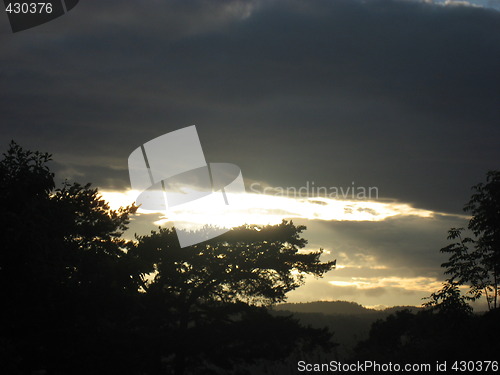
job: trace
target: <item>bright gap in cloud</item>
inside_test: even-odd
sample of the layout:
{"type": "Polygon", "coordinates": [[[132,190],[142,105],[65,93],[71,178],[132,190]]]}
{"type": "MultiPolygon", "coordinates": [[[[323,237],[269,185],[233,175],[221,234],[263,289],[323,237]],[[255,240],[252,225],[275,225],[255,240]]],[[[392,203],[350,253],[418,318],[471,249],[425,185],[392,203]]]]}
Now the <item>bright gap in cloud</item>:
{"type": "Polygon", "coordinates": [[[496,10],[499,11],[500,9],[500,0],[413,0],[416,1],[433,4],[441,6],[460,6],[477,7],[496,10]]]}
{"type": "Polygon", "coordinates": [[[411,277],[407,278],[395,277],[375,277],[371,278],[355,277],[348,280],[341,280],[329,281],[329,284],[335,286],[346,287],[351,286],[363,290],[378,288],[398,288],[409,291],[417,291],[434,292],[442,287],[442,282],[433,277],[411,277]]]}
{"type": "MultiPolygon", "coordinates": [[[[305,197],[290,197],[251,193],[244,194],[227,194],[228,205],[222,204],[215,207],[201,199],[167,209],[166,213],[162,211],[147,211],[139,208],[138,212],[142,214],[155,213],[165,214],[161,219],[155,222],[156,225],[163,225],[171,223],[181,223],[185,225],[190,223],[194,225],[205,224],[228,228],[248,224],[278,224],[284,219],[298,219],[332,221],[381,221],[391,217],[414,216],[425,218],[433,217],[437,213],[432,211],[414,208],[404,203],[376,201],[346,200],[318,197],[311,198],[305,197]]],[[[113,209],[132,204],[137,196],[137,192],[129,190],[124,192],[112,191],[101,191],[101,195],[113,209]]]]}

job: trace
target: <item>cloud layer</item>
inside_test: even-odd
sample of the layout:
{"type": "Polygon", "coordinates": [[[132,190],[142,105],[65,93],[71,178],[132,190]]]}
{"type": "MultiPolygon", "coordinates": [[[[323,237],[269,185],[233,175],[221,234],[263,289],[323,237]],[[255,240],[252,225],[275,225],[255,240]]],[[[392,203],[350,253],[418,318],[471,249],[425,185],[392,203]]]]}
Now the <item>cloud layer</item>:
{"type": "Polygon", "coordinates": [[[230,160],[241,166],[245,176],[277,186],[299,186],[309,179],[324,185],[337,186],[355,183],[379,187],[383,196],[414,202],[424,208],[458,211],[468,196],[470,186],[481,179],[487,169],[496,168],[500,157],[498,121],[500,76],[500,13],[468,7],[445,7],[427,4],[389,1],[362,2],[280,1],[264,3],[247,1],[205,2],[110,2],[102,3],[84,2],[71,14],[41,27],[18,34],[2,34],[0,51],[3,65],[0,84],[2,129],[0,139],[4,145],[13,137],[27,146],[54,152],[64,177],[79,177],[106,187],[127,187],[126,157],[140,143],[191,123],[197,124],[209,160],[230,160]]]}
{"type": "MultiPolygon", "coordinates": [[[[207,160],[229,162],[239,165],[249,185],[256,181],[265,186],[303,186],[309,180],[320,186],[376,186],[380,196],[430,212],[459,213],[470,195],[470,187],[483,179],[487,170],[500,168],[500,134],[500,12],[486,8],[405,1],[283,1],[160,1],[144,2],[115,0],[103,2],[84,1],[68,15],[40,27],[11,35],[5,19],[0,28],[0,145],[14,139],[29,149],[53,152],[57,177],[89,181],[106,190],[124,191],[129,187],[127,159],[132,150],[154,137],[196,123],[207,160]]],[[[309,225],[308,235],[311,247],[326,247],[343,267],[321,285],[313,282],[297,293],[314,292],[314,297],[357,295],[372,301],[412,295],[408,282],[425,279],[429,286],[439,280],[440,249],[448,227],[463,225],[463,217],[435,215],[431,217],[406,216],[374,222],[329,222],[305,216],[296,217],[309,225]],[[352,280],[363,277],[372,282],[371,288],[363,288],[352,280]],[[407,281],[394,284],[389,283],[407,277],[407,281]],[[390,281],[376,283],[372,277],[390,281]]],[[[478,0],[470,3],[496,8],[499,2],[478,0]]],[[[146,229],[142,217],[133,222],[146,229]]]]}

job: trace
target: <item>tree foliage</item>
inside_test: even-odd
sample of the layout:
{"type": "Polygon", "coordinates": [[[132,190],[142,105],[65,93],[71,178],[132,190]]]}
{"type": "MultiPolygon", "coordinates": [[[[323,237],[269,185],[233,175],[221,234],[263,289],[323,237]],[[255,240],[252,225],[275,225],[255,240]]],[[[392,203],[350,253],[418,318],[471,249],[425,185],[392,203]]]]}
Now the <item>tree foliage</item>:
{"type": "Polygon", "coordinates": [[[430,300],[423,305],[429,307],[441,314],[454,315],[470,315],[473,311],[472,307],[467,302],[467,298],[461,294],[458,283],[448,281],[443,284],[443,288],[436,292],[432,293],[430,297],[424,298],[430,300]]]}
{"type": "Polygon", "coordinates": [[[483,360],[487,358],[494,359],[498,358],[500,328],[498,321],[500,314],[497,303],[498,297],[500,238],[500,172],[488,172],[486,184],[478,184],[473,188],[475,192],[464,209],[472,215],[467,228],[475,238],[464,236],[465,228],[451,228],[448,237],[453,243],[440,250],[450,255],[448,261],[442,264],[448,279],[443,283],[443,287],[426,298],[425,309],[416,313],[401,311],[373,324],[368,338],[356,346],[353,360],[368,359],[388,362],[396,358],[401,362],[425,362],[449,360],[483,360]],[[479,299],[482,295],[486,296],[490,310],[483,314],[473,314],[473,310],[468,301],[479,299]],[[462,296],[461,290],[464,286],[469,288],[468,293],[462,296]]]}
{"type": "Polygon", "coordinates": [[[126,253],[130,243],[122,239],[121,235],[126,228],[130,214],[134,213],[136,208],[132,206],[117,211],[111,210],[95,189],[77,184],[64,183],[61,188],[55,189],[54,176],[48,168],[49,154],[23,150],[19,145],[12,143],[0,163],[0,193],[3,209],[0,226],[2,234],[2,245],[0,253],[0,286],[3,299],[2,321],[9,322],[2,328],[2,357],[3,374],[27,373],[31,370],[44,369],[55,373],[66,366],[79,366],[83,372],[92,360],[106,362],[103,358],[112,358],[100,351],[101,345],[93,344],[89,332],[111,333],[120,323],[119,310],[126,305],[125,300],[138,289],[130,275],[126,253]],[[81,355],[82,351],[87,351],[87,361],[81,355]]]}
{"type": "Polygon", "coordinates": [[[276,226],[263,226],[247,225],[234,229],[219,237],[187,248],[180,248],[174,230],[167,228],[154,231],[149,235],[138,237],[136,247],[129,252],[129,256],[139,259],[148,259],[150,263],[144,268],[145,272],[156,271],[154,279],[147,283],[147,273],[143,274],[143,286],[149,296],[161,301],[168,301],[168,318],[161,321],[161,325],[168,326],[176,342],[172,370],[176,373],[183,373],[188,363],[193,366],[200,353],[204,353],[215,363],[226,363],[230,345],[212,347],[215,340],[232,341],[231,335],[243,329],[250,334],[245,342],[246,349],[237,345],[240,355],[234,348],[231,357],[236,361],[251,357],[250,353],[261,353],[262,357],[277,356],[277,350],[262,350],[262,343],[251,336],[257,332],[264,336],[263,327],[279,329],[281,339],[289,336],[294,345],[311,345],[314,331],[318,341],[327,346],[324,333],[312,330],[304,331],[282,318],[267,316],[263,309],[257,311],[255,306],[262,306],[284,301],[288,292],[300,286],[306,274],[321,276],[333,267],[333,262],[322,263],[319,258],[323,250],[312,252],[300,252],[307,242],[299,235],[305,230],[305,226],[296,226],[291,222],[284,221],[276,226]],[[262,320],[263,326],[247,331],[245,327],[251,325],[250,316],[262,320]],[[202,335],[211,337],[211,342],[201,342],[195,338],[200,330],[214,333],[202,335]],[[286,331],[278,326],[283,325],[289,326],[286,331]],[[191,354],[194,344],[196,359],[191,354]],[[223,347],[224,351],[216,350],[223,347]]]}
{"type": "Polygon", "coordinates": [[[306,274],[321,276],[333,267],[333,262],[320,263],[321,250],[312,252],[300,252],[307,242],[299,235],[305,230],[305,226],[296,226],[291,222],[284,221],[277,226],[266,226],[246,225],[235,229],[217,238],[183,249],[179,248],[174,230],[169,228],[153,231],[151,235],[138,237],[138,245],[130,254],[139,257],[148,257],[154,265],[149,270],[155,269],[157,273],[153,281],[147,288],[158,288],[176,298],[181,298],[189,305],[197,301],[240,302],[266,305],[284,301],[287,293],[301,285],[306,274]]]}
{"type": "Polygon", "coordinates": [[[473,187],[474,193],[469,202],[465,205],[464,210],[472,214],[468,227],[475,238],[463,237],[464,228],[452,228],[449,232],[448,239],[457,241],[441,249],[442,252],[450,254],[449,260],[441,265],[446,269],[445,274],[450,275],[449,282],[453,284],[470,286],[467,298],[474,301],[484,295],[490,309],[498,308],[500,273],[500,171],[489,171],[487,175],[487,180],[485,184],[481,183],[473,187]]]}
{"type": "Polygon", "coordinates": [[[0,314],[4,324],[0,332],[0,372],[8,374],[29,374],[40,369],[52,374],[93,374],[228,373],[236,368],[263,360],[282,360],[292,353],[332,347],[330,332],[301,326],[293,317],[275,317],[264,306],[285,300],[287,293],[301,285],[306,274],[320,276],[335,266],[332,262],[320,263],[321,251],[303,252],[306,242],[300,235],[306,228],[286,221],[277,226],[243,226],[215,239],[184,249],[179,248],[174,229],[161,229],[133,241],[124,239],[123,234],[136,207],[130,206],[113,211],[90,184],[65,183],[57,189],[49,166],[50,154],[26,151],[13,142],[0,163],[0,197],[4,209],[0,224],[3,243],[0,252],[0,286],[4,304],[0,314]]]}
{"type": "Polygon", "coordinates": [[[437,311],[426,309],[415,313],[404,311],[397,312],[384,319],[373,323],[368,338],[358,343],[354,351],[352,361],[369,359],[384,363],[394,362],[395,358],[400,363],[435,363],[435,361],[486,360],[496,360],[500,348],[498,340],[500,329],[498,322],[499,310],[493,310],[483,315],[461,314],[454,310],[441,309],[437,311]]]}

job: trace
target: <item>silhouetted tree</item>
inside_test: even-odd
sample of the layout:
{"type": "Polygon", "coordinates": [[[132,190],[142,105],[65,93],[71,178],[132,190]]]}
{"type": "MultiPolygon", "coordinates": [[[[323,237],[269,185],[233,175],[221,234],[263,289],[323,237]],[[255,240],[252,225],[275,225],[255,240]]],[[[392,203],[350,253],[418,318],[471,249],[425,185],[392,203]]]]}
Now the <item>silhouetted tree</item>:
{"type": "Polygon", "coordinates": [[[322,250],[311,252],[301,252],[307,241],[299,236],[306,227],[284,221],[276,226],[265,226],[245,225],[209,241],[185,248],[180,248],[173,229],[162,229],[147,236],[138,237],[138,245],[128,253],[138,259],[150,259],[150,266],[144,269],[148,272],[155,270],[156,274],[152,281],[147,282],[144,274],[143,286],[149,296],[163,303],[164,316],[160,325],[172,333],[174,356],[172,360],[173,371],[177,374],[184,374],[188,361],[192,372],[197,365],[205,366],[209,363],[230,366],[239,361],[249,361],[261,358],[282,358],[296,347],[302,345],[327,344],[325,332],[309,329],[305,331],[296,323],[271,316],[264,310],[257,307],[284,301],[286,293],[301,285],[306,274],[320,276],[334,267],[334,262],[319,262],[322,250]],[[256,318],[263,323],[257,326],[250,320],[256,318]],[[269,345],[272,341],[277,341],[275,345],[269,345]]]}
{"type": "Polygon", "coordinates": [[[500,333],[498,301],[498,289],[500,265],[500,172],[493,171],[487,173],[487,183],[474,186],[475,192],[464,210],[473,214],[468,227],[476,238],[462,237],[463,228],[451,228],[448,238],[457,241],[440,250],[451,255],[449,260],[441,265],[447,269],[444,273],[451,276],[443,284],[443,288],[427,297],[428,302],[423,305],[430,307],[415,314],[408,311],[399,312],[373,324],[368,339],[361,342],[356,346],[354,359],[373,359],[386,362],[396,359],[400,362],[427,362],[437,360],[484,360],[484,358],[497,359],[500,348],[499,338],[500,333]],[[479,299],[485,293],[490,311],[484,314],[473,314],[472,309],[467,301],[479,299]],[[469,294],[461,295],[460,286],[469,286],[469,294]]]}
{"type": "Polygon", "coordinates": [[[97,363],[104,367],[119,357],[119,350],[106,352],[105,346],[112,346],[113,339],[129,309],[129,298],[138,288],[133,278],[133,268],[125,256],[130,243],[121,238],[130,214],[136,211],[134,206],[112,211],[91,186],[65,183],[60,189],[55,189],[54,176],[48,168],[49,154],[22,150],[20,146],[12,142],[0,163],[0,194],[3,210],[0,221],[2,243],[0,253],[0,282],[2,305],[1,356],[2,373],[15,374],[44,369],[52,373],[93,373],[97,363]]]}
{"type": "Polygon", "coordinates": [[[136,210],[135,205],[113,211],[91,186],[65,183],[57,190],[48,165],[50,154],[26,151],[12,141],[0,164],[0,195],[3,211],[0,221],[2,244],[0,251],[0,291],[2,298],[0,337],[0,374],[31,374],[42,369],[49,374],[126,374],[199,373],[219,373],[233,369],[235,365],[264,360],[280,360],[294,352],[331,347],[330,334],[325,330],[304,327],[291,317],[273,317],[264,306],[284,300],[286,293],[300,285],[305,274],[321,275],[333,267],[332,262],[320,263],[320,252],[300,252],[307,242],[299,234],[306,228],[285,222],[277,226],[245,226],[213,240],[184,249],[180,248],[173,229],[166,229],[129,241],[122,238],[130,217],[136,210]]]}
{"type": "Polygon", "coordinates": [[[498,308],[500,273],[500,171],[489,171],[487,175],[487,180],[486,184],[481,183],[473,187],[475,192],[469,202],[465,205],[464,210],[471,213],[472,217],[469,222],[468,228],[476,238],[462,236],[463,228],[451,228],[448,238],[458,241],[445,247],[440,251],[451,254],[448,262],[443,263],[442,267],[446,268],[445,274],[451,275],[448,281],[453,284],[470,286],[467,298],[471,300],[476,300],[484,294],[490,310],[498,308]]]}
{"type": "Polygon", "coordinates": [[[442,289],[431,294],[431,296],[424,299],[430,300],[423,305],[429,307],[439,313],[451,315],[470,315],[473,311],[472,307],[467,302],[467,298],[461,294],[458,284],[447,280],[443,285],[442,289]]]}
{"type": "Polygon", "coordinates": [[[500,328],[495,321],[498,317],[497,311],[491,311],[485,315],[458,314],[454,311],[438,310],[424,310],[419,312],[401,311],[374,323],[371,328],[368,339],[359,343],[354,350],[355,354],[351,360],[374,360],[384,363],[392,362],[405,363],[432,363],[445,360],[496,360],[500,348],[498,340],[500,328]]]}

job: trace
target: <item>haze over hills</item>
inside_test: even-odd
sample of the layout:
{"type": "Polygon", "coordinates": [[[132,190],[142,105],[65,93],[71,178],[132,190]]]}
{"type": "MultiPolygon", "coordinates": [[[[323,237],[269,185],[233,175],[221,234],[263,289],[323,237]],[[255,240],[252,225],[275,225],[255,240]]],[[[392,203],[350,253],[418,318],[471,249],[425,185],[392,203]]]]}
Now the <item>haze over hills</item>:
{"type": "Polygon", "coordinates": [[[273,313],[277,315],[292,315],[305,325],[309,325],[315,328],[320,328],[327,327],[334,335],[332,340],[339,344],[336,352],[339,360],[348,358],[352,352],[355,345],[361,340],[365,340],[368,336],[372,323],[378,320],[383,319],[397,311],[408,309],[413,312],[416,312],[422,308],[414,306],[395,306],[380,310],[365,307],[355,302],[341,301],[315,301],[317,302],[297,303],[285,303],[277,305],[272,308],[273,313]]]}
{"type": "Polygon", "coordinates": [[[412,306],[399,306],[389,307],[382,310],[365,307],[355,302],[343,301],[314,301],[316,302],[298,303],[285,303],[274,306],[274,310],[281,311],[288,311],[296,313],[320,313],[328,315],[332,314],[353,315],[368,315],[366,314],[386,315],[406,309],[415,312],[421,309],[420,307],[412,306]]]}

